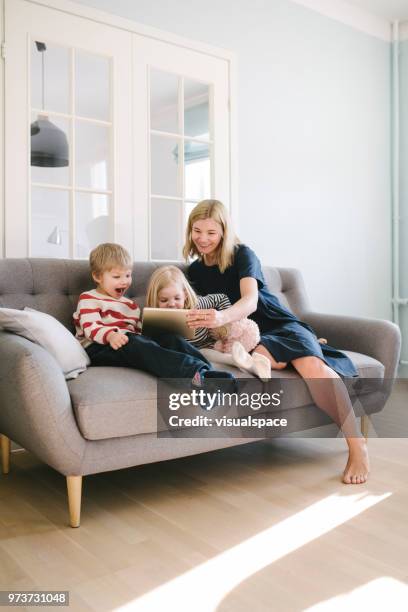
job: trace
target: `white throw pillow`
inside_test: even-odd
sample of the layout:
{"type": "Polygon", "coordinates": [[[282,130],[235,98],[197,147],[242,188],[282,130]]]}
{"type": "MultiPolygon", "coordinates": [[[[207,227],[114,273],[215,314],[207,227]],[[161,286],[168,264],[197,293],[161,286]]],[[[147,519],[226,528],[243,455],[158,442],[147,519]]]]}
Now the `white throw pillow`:
{"type": "Polygon", "coordinates": [[[90,363],[90,359],[83,347],[70,331],[66,328],[55,318],[45,313],[27,307],[23,310],[0,308],[0,328],[20,335],[38,344],[51,353],[60,366],[66,379],[76,378],[79,373],[83,372],[90,363]]]}

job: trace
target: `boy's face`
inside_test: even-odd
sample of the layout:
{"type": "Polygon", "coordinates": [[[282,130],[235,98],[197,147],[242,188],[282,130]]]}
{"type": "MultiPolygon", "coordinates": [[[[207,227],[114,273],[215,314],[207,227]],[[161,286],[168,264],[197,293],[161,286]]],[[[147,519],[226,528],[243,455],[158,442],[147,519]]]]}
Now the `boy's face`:
{"type": "Polygon", "coordinates": [[[92,274],[93,278],[97,284],[97,290],[101,293],[116,299],[122,297],[130,286],[132,281],[131,274],[131,269],[118,268],[114,268],[106,272],[105,270],[101,275],[92,274]]]}

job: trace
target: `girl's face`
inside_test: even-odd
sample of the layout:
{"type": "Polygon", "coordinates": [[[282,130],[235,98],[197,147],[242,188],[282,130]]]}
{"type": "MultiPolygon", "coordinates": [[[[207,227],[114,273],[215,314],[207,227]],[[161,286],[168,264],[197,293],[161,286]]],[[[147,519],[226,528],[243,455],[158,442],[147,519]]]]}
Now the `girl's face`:
{"type": "Polygon", "coordinates": [[[223,233],[221,224],[214,220],[209,218],[195,221],[192,226],[192,240],[199,253],[205,257],[214,254],[219,246],[223,236],[223,233]]]}
{"type": "Polygon", "coordinates": [[[158,292],[158,308],[176,308],[180,309],[184,308],[186,298],[185,293],[183,287],[181,283],[174,283],[162,289],[158,292]]]}

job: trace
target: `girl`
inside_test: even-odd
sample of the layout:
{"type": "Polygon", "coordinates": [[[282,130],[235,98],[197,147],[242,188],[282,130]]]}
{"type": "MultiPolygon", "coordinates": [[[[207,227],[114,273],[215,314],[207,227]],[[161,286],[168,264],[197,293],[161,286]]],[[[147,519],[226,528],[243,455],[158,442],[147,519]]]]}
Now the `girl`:
{"type": "Polygon", "coordinates": [[[312,328],[283,307],[275,296],[269,292],[264,279],[259,259],[251,249],[240,242],[233,230],[227,209],[218,200],[204,200],[193,209],[189,216],[183,253],[186,258],[199,256],[188,268],[188,277],[200,294],[221,290],[227,294],[232,304],[230,308],[220,311],[213,309],[192,310],[187,316],[190,326],[213,328],[249,316],[259,324],[262,339],[254,352],[268,358],[273,369],[281,370],[291,363],[305,381],[316,405],[329,414],[342,429],[349,449],[349,457],[343,475],[343,483],[363,484],[367,479],[369,468],[367,445],[359,430],[347,390],[339,375],[350,377],[358,375],[355,366],[345,354],[325,344],[320,344],[312,328]]]}
{"type": "MultiPolygon", "coordinates": [[[[204,354],[207,359],[221,363],[238,366],[243,371],[252,373],[264,380],[271,378],[271,366],[269,360],[259,353],[252,356],[247,352],[255,348],[260,338],[259,329],[255,322],[248,319],[243,319],[230,330],[225,327],[210,331],[207,327],[196,327],[195,332],[195,338],[189,341],[204,354]],[[224,335],[224,340],[216,345],[221,346],[221,350],[213,350],[215,342],[214,331],[218,337],[224,335]],[[236,339],[231,340],[229,335],[231,331],[236,339]]],[[[227,296],[222,293],[211,294],[198,297],[180,269],[175,266],[169,265],[158,268],[150,278],[146,300],[146,306],[158,308],[209,309],[223,310],[229,308],[231,304],[227,296]]]]}

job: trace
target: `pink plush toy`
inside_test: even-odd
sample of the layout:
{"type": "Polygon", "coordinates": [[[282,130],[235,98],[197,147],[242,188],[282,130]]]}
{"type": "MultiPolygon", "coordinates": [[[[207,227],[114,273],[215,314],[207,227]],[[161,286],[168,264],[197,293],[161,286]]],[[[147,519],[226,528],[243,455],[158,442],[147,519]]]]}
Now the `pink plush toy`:
{"type": "Polygon", "coordinates": [[[232,344],[237,341],[240,342],[247,352],[251,351],[259,344],[260,338],[260,334],[258,326],[255,322],[247,318],[235,322],[229,323],[224,326],[218,328],[210,329],[210,334],[216,341],[213,348],[221,352],[230,353],[232,348],[232,344]]]}

